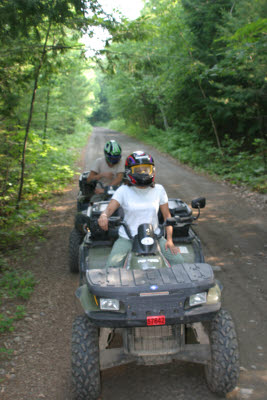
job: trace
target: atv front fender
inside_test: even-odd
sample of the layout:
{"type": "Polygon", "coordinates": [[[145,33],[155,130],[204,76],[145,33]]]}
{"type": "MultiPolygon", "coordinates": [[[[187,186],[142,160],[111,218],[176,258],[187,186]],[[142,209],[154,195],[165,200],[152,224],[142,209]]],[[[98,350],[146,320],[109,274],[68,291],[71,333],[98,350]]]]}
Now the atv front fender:
{"type": "Polygon", "coordinates": [[[88,312],[95,311],[99,311],[99,308],[96,303],[94,297],[88,290],[88,288],[86,284],[84,284],[77,289],[75,293],[76,296],[79,300],[83,308],[86,313],[88,312]]]}

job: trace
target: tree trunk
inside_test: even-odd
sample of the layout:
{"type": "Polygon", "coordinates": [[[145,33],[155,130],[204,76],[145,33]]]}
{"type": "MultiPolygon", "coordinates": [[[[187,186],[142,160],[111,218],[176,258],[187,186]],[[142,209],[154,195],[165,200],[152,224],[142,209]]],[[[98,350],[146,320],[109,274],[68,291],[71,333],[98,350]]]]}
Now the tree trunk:
{"type": "MultiPolygon", "coordinates": [[[[222,150],[220,141],[216,125],[212,115],[209,111],[208,114],[213,128],[217,143],[217,145],[222,155],[223,155],[223,151],[222,150]]],[[[207,99],[207,97],[201,84],[200,81],[198,81],[199,87],[201,91],[202,95],[204,99],[207,99]]]]}
{"type": "Polygon", "coordinates": [[[235,5],[235,1],[234,1],[231,8],[230,13],[232,15],[235,5]]]}
{"type": "Polygon", "coordinates": [[[26,150],[29,132],[31,124],[33,112],[36,93],[36,92],[38,85],[39,76],[40,72],[45,56],[46,52],[46,48],[49,35],[51,26],[51,21],[49,21],[49,25],[47,31],[46,37],[42,52],[40,61],[36,69],[34,84],[30,108],[25,133],[23,148],[22,152],[21,167],[21,173],[19,190],[18,195],[16,208],[19,209],[19,205],[22,198],[22,194],[24,179],[25,166],[26,150]]]}
{"type": "MultiPolygon", "coordinates": [[[[220,141],[216,125],[212,115],[209,111],[208,113],[212,126],[216,139],[217,145],[219,149],[222,156],[223,156],[223,152],[220,141]]],[[[199,79],[199,78],[197,79],[200,90],[204,99],[207,99],[207,97],[199,79]]],[[[189,46],[187,46],[188,52],[193,61],[194,59],[194,58],[189,46]]],[[[180,33],[185,43],[187,43],[186,42],[182,33],[180,33]]]]}
{"type": "Polygon", "coordinates": [[[167,130],[168,130],[169,127],[166,115],[162,106],[159,101],[159,108],[162,115],[164,125],[164,129],[167,130]]]}
{"type": "Polygon", "coordinates": [[[50,99],[50,87],[49,85],[47,92],[46,104],[45,117],[44,125],[43,138],[43,146],[44,146],[46,139],[47,128],[48,118],[49,105],[50,99]]]}
{"type": "Polygon", "coordinates": [[[264,172],[266,175],[267,169],[267,135],[265,126],[264,115],[260,111],[259,103],[257,101],[257,116],[259,127],[260,134],[262,141],[262,159],[264,167],[264,172]]]}

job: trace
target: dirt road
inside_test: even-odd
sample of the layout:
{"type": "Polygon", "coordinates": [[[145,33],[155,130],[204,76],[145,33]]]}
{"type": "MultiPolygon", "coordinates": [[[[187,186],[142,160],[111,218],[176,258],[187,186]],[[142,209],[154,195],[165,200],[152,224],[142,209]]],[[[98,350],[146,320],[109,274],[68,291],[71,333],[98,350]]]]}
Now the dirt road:
{"type": "MultiPolygon", "coordinates": [[[[155,158],[157,171],[156,180],[164,185],[170,197],[180,197],[189,204],[194,197],[206,196],[208,205],[203,211],[196,230],[201,238],[206,261],[221,268],[217,275],[224,286],[223,297],[224,306],[230,311],[234,319],[239,339],[241,366],[239,389],[229,398],[241,399],[262,400],[266,399],[267,377],[267,333],[267,213],[266,206],[258,207],[252,195],[247,198],[239,192],[223,184],[185,168],[169,157],[124,135],[103,129],[95,128],[80,164],[81,170],[90,169],[90,164],[95,157],[102,155],[104,143],[108,140],[114,138],[122,145],[124,157],[135,150],[143,149],[149,151],[155,158]]],[[[73,293],[78,285],[78,278],[68,272],[68,238],[71,230],[76,209],[76,201],[78,178],[55,202],[49,213],[49,224],[46,235],[47,241],[34,244],[25,266],[33,272],[38,282],[34,293],[27,305],[28,314],[25,319],[17,323],[16,330],[12,335],[6,335],[3,339],[5,346],[15,350],[13,357],[0,365],[0,399],[5,400],[73,400],[70,370],[70,344],[72,320],[82,311],[73,293]]],[[[179,362],[170,365],[147,367],[131,365],[110,369],[102,374],[102,400],[165,399],[201,400],[218,399],[206,388],[203,366],[179,362]]]]}

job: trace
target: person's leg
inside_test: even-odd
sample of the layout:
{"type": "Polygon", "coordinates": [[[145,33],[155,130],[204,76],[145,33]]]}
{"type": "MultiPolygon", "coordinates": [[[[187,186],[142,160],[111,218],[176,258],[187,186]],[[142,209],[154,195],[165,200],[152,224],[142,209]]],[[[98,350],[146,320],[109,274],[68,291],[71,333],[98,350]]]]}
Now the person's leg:
{"type": "Polygon", "coordinates": [[[180,253],[178,253],[175,255],[171,253],[170,249],[167,249],[166,251],[165,247],[166,239],[162,237],[159,241],[160,246],[161,250],[162,253],[171,265],[180,264],[184,262],[183,258],[180,253]]]}
{"type": "Polygon", "coordinates": [[[118,238],[113,245],[113,246],[106,263],[106,267],[118,267],[122,268],[125,260],[125,258],[129,250],[131,250],[132,246],[132,241],[124,238],[118,238]]]}
{"type": "Polygon", "coordinates": [[[103,201],[105,196],[103,195],[105,194],[94,194],[90,199],[90,201],[91,203],[96,202],[98,202],[103,201]]]}

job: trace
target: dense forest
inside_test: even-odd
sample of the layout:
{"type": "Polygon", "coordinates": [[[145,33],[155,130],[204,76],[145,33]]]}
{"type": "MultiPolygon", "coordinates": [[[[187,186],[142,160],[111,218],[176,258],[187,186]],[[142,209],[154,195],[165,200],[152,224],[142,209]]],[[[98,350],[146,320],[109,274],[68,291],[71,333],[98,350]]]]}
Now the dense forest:
{"type": "Polygon", "coordinates": [[[91,121],[113,119],[112,127],[133,134],[166,151],[181,161],[209,171],[232,183],[247,185],[260,192],[266,192],[267,152],[266,142],[267,134],[267,121],[266,117],[267,101],[266,61],[267,5],[266,0],[257,0],[252,2],[248,0],[182,0],[178,1],[160,0],[150,0],[145,2],[141,17],[135,23],[129,22],[116,31],[104,52],[106,58],[98,63],[100,72],[98,76],[101,102],[93,114],[91,121]]]}
{"type": "Polygon", "coordinates": [[[146,0],[140,18],[133,21],[107,14],[95,0],[3,0],[0,5],[0,195],[1,221],[0,247],[15,246],[25,233],[39,234],[39,224],[35,224],[43,210],[38,204],[60,189],[75,173],[73,163],[88,137],[92,125],[101,124],[135,135],[167,152],[183,162],[216,174],[233,183],[246,184],[254,190],[266,192],[267,151],[266,136],[266,105],[267,99],[266,60],[267,5],[265,0],[172,0],[146,0]],[[88,44],[94,35],[94,27],[101,27],[109,33],[105,47],[89,57],[81,38],[87,38],[88,44]]]}
{"type": "Polygon", "coordinates": [[[89,61],[85,56],[84,46],[80,40],[83,35],[92,36],[94,27],[98,26],[112,30],[115,23],[113,17],[104,13],[97,1],[69,0],[3,0],[0,5],[0,144],[0,206],[1,210],[0,231],[0,247],[17,246],[20,240],[26,233],[38,234],[40,230],[39,224],[35,224],[43,210],[39,203],[51,196],[51,193],[60,192],[61,188],[74,175],[73,163],[79,152],[86,142],[90,132],[90,126],[86,118],[91,112],[90,104],[93,84],[90,78],[90,70],[89,61]]]}

